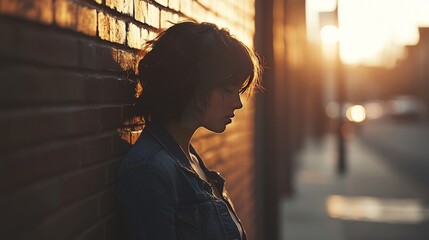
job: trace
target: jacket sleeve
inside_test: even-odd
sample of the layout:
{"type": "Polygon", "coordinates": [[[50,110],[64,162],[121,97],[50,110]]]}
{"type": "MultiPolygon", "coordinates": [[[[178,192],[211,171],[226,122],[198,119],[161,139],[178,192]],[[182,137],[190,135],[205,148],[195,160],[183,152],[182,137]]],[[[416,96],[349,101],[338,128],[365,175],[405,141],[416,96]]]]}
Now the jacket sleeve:
{"type": "Polygon", "coordinates": [[[176,239],[175,220],[175,207],[174,200],[165,181],[161,177],[158,171],[152,167],[137,167],[139,168],[129,170],[119,178],[118,189],[118,198],[120,213],[122,219],[124,239],[134,240],[176,239]]]}

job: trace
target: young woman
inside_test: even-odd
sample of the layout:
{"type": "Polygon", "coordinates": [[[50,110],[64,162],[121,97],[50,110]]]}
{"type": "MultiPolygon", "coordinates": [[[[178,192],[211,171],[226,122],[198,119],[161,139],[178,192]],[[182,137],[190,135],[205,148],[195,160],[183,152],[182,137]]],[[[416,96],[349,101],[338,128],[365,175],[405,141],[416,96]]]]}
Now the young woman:
{"type": "Polygon", "coordinates": [[[224,188],[224,178],[218,173],[207,169],[202,160],[190,143],[192,136],[198,128],[202,127],[217,133],[223,132],[234,116],[234,111],[243,107],[239,96],[259,86],[260,66],[258,58],[253,51],[223,29],[219,29],[216,25],[208,23],[183,22],[175,25],[160,34],[143,48],[143,57],[138,64],[138,75],[143,89],[135,105],[136,113],[145,119],[145,128],[138,139],[121,163],[118,190],[119,203],[125,238],[150,240],[165,239],[246,239],[245,230],[233,208],[224,188]]]}

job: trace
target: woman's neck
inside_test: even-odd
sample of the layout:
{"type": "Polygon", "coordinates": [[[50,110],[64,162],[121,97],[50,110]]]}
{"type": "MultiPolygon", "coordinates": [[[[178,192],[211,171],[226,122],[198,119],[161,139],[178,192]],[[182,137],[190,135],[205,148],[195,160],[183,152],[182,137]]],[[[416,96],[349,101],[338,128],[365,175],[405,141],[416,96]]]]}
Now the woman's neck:
{"type": "Polygon", "coordinates": [[[192,159],[190,156],[190,142],[192,137],[196,130],[196,128],[194,127],[187,126],[183,124],[176,122],[171,122],[167,124],[164,125],[167,130],[177,142],[184,152],[188,159],[192,159]]]}

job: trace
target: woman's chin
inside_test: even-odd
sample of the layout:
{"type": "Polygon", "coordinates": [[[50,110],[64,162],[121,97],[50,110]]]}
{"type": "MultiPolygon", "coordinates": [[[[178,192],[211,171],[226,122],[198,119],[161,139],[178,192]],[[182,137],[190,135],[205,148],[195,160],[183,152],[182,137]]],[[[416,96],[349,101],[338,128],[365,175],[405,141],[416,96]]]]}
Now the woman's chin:
{"type": "Polygon", "coordinates": [[[225,131],[226,127],[226,125],[222,125],[224,126],[212,127],[206,127],[206,129],[208,129],[210,131],[217,133],[223,133],[225,131]]]}

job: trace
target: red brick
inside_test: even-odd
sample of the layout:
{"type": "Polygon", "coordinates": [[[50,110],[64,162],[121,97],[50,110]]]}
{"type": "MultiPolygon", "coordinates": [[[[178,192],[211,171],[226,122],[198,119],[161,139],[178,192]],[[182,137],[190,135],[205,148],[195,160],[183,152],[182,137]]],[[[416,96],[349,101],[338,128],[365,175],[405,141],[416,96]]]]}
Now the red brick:
{"type": "Polygon", "coordinates": [[[128,15],[133,15],[133,1],[131,0],[105,0],[105,4],[112,9],[114,9],[119,12],[128,15]]]}
{"type": "Polygon", "coordinates": [[[95,36],[97,32],[97,13],[95,9],[89,8],[84,6],[80,6],[78,7],[77,20],[77,31],[84,33],[91,36],[95,36]]]}
{"type": "Polygon", "coordinates": [[[86,102],[91,103],[104,103],[111,102],[109,103],[120,102],[131,102],[133,98],[134,89],[133,88],[133,84],[123,79],[115,77],[94,77],[90,76],[85,83],[85,96],[86,102]]]}
{"type": "Polygon", "coordinates": [[[134,0],[134,6],[135,4],[134,11],[134,15],[135,19],[143,23],[146,23],[147,19],[148,9],[148,4],[146,1],[142,0],[134,0]]]}
{"type": "Polygon", "coordinates": [[[118,215],[113,215],[111,218],[106,221],[106,225],[105,230],[106,230],[105,235],[106,236],[105,240],[116,240],[124,238],[122,236],[121,238],[120,231],[121,222],[118,215]]]}
{"type": "Polygon", "coordinates": [[[98,77],[89,76],[87,80],[85,82],[85,99],[87,103],[101,103],[106,101],[106,97],[107,97],[105,93],[106,89],[104,88],[103,83],[105,82],[104,78],[98,77]]]}
{"type": "Polygon", "coordinates": [[[102,12],[98,12],[98,29],[99,37],[104,40],[110,41],[116,43],[123,44],[125,43],[126,35],[126,26],[124,21],[119,19],[117,19],[102,12]]]}
{"type": "Polygon", "coordinates": [[[168,5],[168,7],[174,10],[179,11],[180,7],[180,0],[169,0],[168,5]]]}
{"type": "Polygon", "coordinates": [[[149,31],[148,38],[148,40],[152,40],[156,38],[155,37],[159,34],[157,32],[153,31],[149,31]]]}
{"type": "Polygon", "coordinates": [[[80,204],[63,209],[50,217],[40,222],[35,226],[27,231],[20,233],[18,239],[51,239],[62,240],[69,239],[74,236],[93,225],[98,220],[97,203],[97,198],[93,198],[80,203],[80,204]]]}
{"type": "MultiPolygon", "coordinates": [[[[7,21],[0,21],[0,31],[2,35],[0,39],[0,57],[12,57],[17,54],[17,38],[18,40],[17,32],[16,30],[17,26],[11,22],[7,21]]],[[[1,98],[1,93],[0,96],[1,98]]]]}
{"type": "Polygon", "coordinates": [[[145,44],[144,43],[148,40],[149,40],[149,31],[146,29],[141,29],[141,41],[140,39],[141,43],[145,44]]]}
{"type": "MultiPolygon", "coordinates": [[[[202,18],[207,15],[207,10],[199,4],[198,4],[193,1],[190,4],[191,10],[190,8],[191,13],[187,15],[192,17],[194,16],[197,16],[198,18],[202,18]]],[[[220,9],[223,9],[219,12],[225,12],[229,11],[230,6],[228,6],[224,8],[220,7],[220,9]]],[[[220,5],[223,2],[219,2],[220,5]]],[[[231,15],[227,15],[228,17],[231,15]]],[[[190,11],[188,10],[187,10],[185,11],[190,11]]],[[[236,14],[238,14],[239,13],[235,13],[236,14]]],[[[226,20],[225,17],[224,19],[226,20]]],[[[233,16],[234,14],[233,12],[233,16]]]]}
{"type": "Polygon", "coordinates": [[[123,156],[121,156],[114,159],[109,163],[106,166],[106,184],[110,186],[111,185],[115,183],[116,183],[118,177],[118,173],[121,160],[122,160],[123,156]]]}
{"type": "Polygon", "coordinates": [[[54,30],[35,27],[24,27],[19,30],[19,57],[26,60],[58,66],[67,66],[72,67],[77,66],[79,62],[78,49],[78,40],[70,36],[61,35],[54,30]]]}
{"type": "Polygon", "coordinates": [[[113,106],[111,107],[104,107],[99,110],[99,126],[98,128],[101,132],[101,130],[111,129],[115,129],[121,126],[122,126],[121,117],[121,106],[113,106]]]}
{"type": "Polygon", "coordinates": [[[155,6],[149,3],[148,6],[148,12],[146,20],[146,23],[153,27],[158,28],[160,27],[160,10],[155,6]]]}
{"type": "MultiPolygon", "coordinates": [[[[27,187],[1,194],[0,197],[0,210],[2,214],[0,214],[0,224],[2,227],[2,234],[1,232],[2,239],[14,239],[12,236],[22,229],[24,229],[39,221],[50,214],[61,206],[62,202],[61,195],[61,187],[59,183],[55,178],[51,180],[34,184],[27,187]]],[[[23,172],[25,169],[21,169],[23,172]]]]}
{"type": "Polygon", "coordinates": [[[156,0],[154,1],[161,5],[165,7],[169,6],[168,5],[168,0],[156,0]]]}
{"type": "Polygon", "coordinates": [[[98,46],[98,54],[97,58],[99,63],[99,67],[101,70],[112,71],[119,71],[119,66],[117,62],[118,55],[116,50],[109,47],[100,46],[99,48],[98,46]]]}
{"type": "Polygon", "coordinates": [[[16,65],[12,66],[8,66],[0,67],[0,70],[3,74],[3,79],[0,83],[0,101],[5,107],[10,108],[17,105],[22,106],[36,106],[40,104],[83,102],[84,98],[84,79],[82,75],[58,71],[54,71],[50,69],[43,69],[24,67],[20,65],[16,65]]]}
{"type": "Polygon", "coordinates": [[[2,0],[0,3],[0,12],[7,14],[21,17],[49,24],[53,22],[53,10],[52,6],[53,4],[53,0],[22,0],[18,1],[14,0],[2,0]]]}
{"type": "Polygon", "coordinates": [[[55,23],[59,26],[65,28],[75,29],[77,24],[77,18],[78,20],[77,12],[78,6],[75,2],[68,0],[55,0],[55,23]]]}
{"type": "Polygon", "coordinates": [[[23,185],[27,185],[41,179],[43,179],[69,171],[76,169],[79,165],[79,146],[77,142],[72,143],[50,144],[39,148],[27,150],[21,149],[15,153],[3,154],[0,157],[2,160],[0,170],[0,192],[9,189],[23,185]]]}
{"type": "Polygon", "coordinates": [[[98,192],[105,188],[105,170],[104,166],[86,170],[81,170],[77,172],[69,174],[61,178],[62,199],[63,203],[68,205],[80,199],[84,199],[94,195],[98,192]]]}
{"type": "Polygon", "coordinates": [[[192,10],[193,0],[181,0],[180,3],[180,12],[181,12],[187,16],[192,16],[192,10]]]}
{"type": "Polygon", "coordinates": [[[80,141],[79,145],[80,153],[80,158],[82,166],[85,166],[101,162],[101,161],[105,161],[113,156],[112,149],[112,135],[104,135],[102,136],[94,137],[80,141]]]}
{"type": "Polygon", "coordinates": [[[160,13],[160,27],[163,29],[165,29],[171,26],[172,26],[173,18],[173,13],[172,13],[168,11],[161,10],[160,13]]]}
{"type": "Polygon", "coordinates": [[[134,24],[133,23],[129,23],[127,35],[127,43],[129,47],[133,48],[140,49],[142,44],[141,41],[141,35],[140,28],[134,24]]]}
{"type": "Polygon", "coordinates": [[[91,109],[74,109],[70,110],[68,109],[62,112],[58,112],[58,119],[59,123],[58,124],[59,136],[65,137],[66,136],[74,136],[91,133],[96,131],[98,126],[99,118],[99,114],[96,107],[91,109]]]}
{"type": "Polygon", "coordinates": [[[98,48],[96,44],[92,42],[83,40],[79,40],[79,65],[81,68],[94,70],[98,70],[99,66],[98,57],[98,48]]]}
{"type": "Polygon", "coordinates": [[[111,213],[115,210],[116,199],[116,189],[115,187],[111,187],[101,194],[99,197],[100,212],[101,216],[102,217],[106,216],[111,213]]]}
{"type": "Polygon", "coordinates": [[[100,113],[97,108],[84,108],[66,109],[52,109],[43,111],[31,112],[32,111],[21,112],[13,115],[9,114],[4,116],[0,120],[1,125],[5,128],[2,135],[0,137],[0,143],[3,143],[2,147],[14,147],[20,144],[27,144],[50,140],[60,137],[69,137],[96,132],[98,130],[100,118],[100,113]]]}
{"type": "Polygon", "coordinates": [[[105,226],[103,222],[99,222],[101,223],[98,223],[94,226],[88,229],[75,239],[78,240],[101,240],[105,238],[104,234],[105,232],[105,226]]]}

